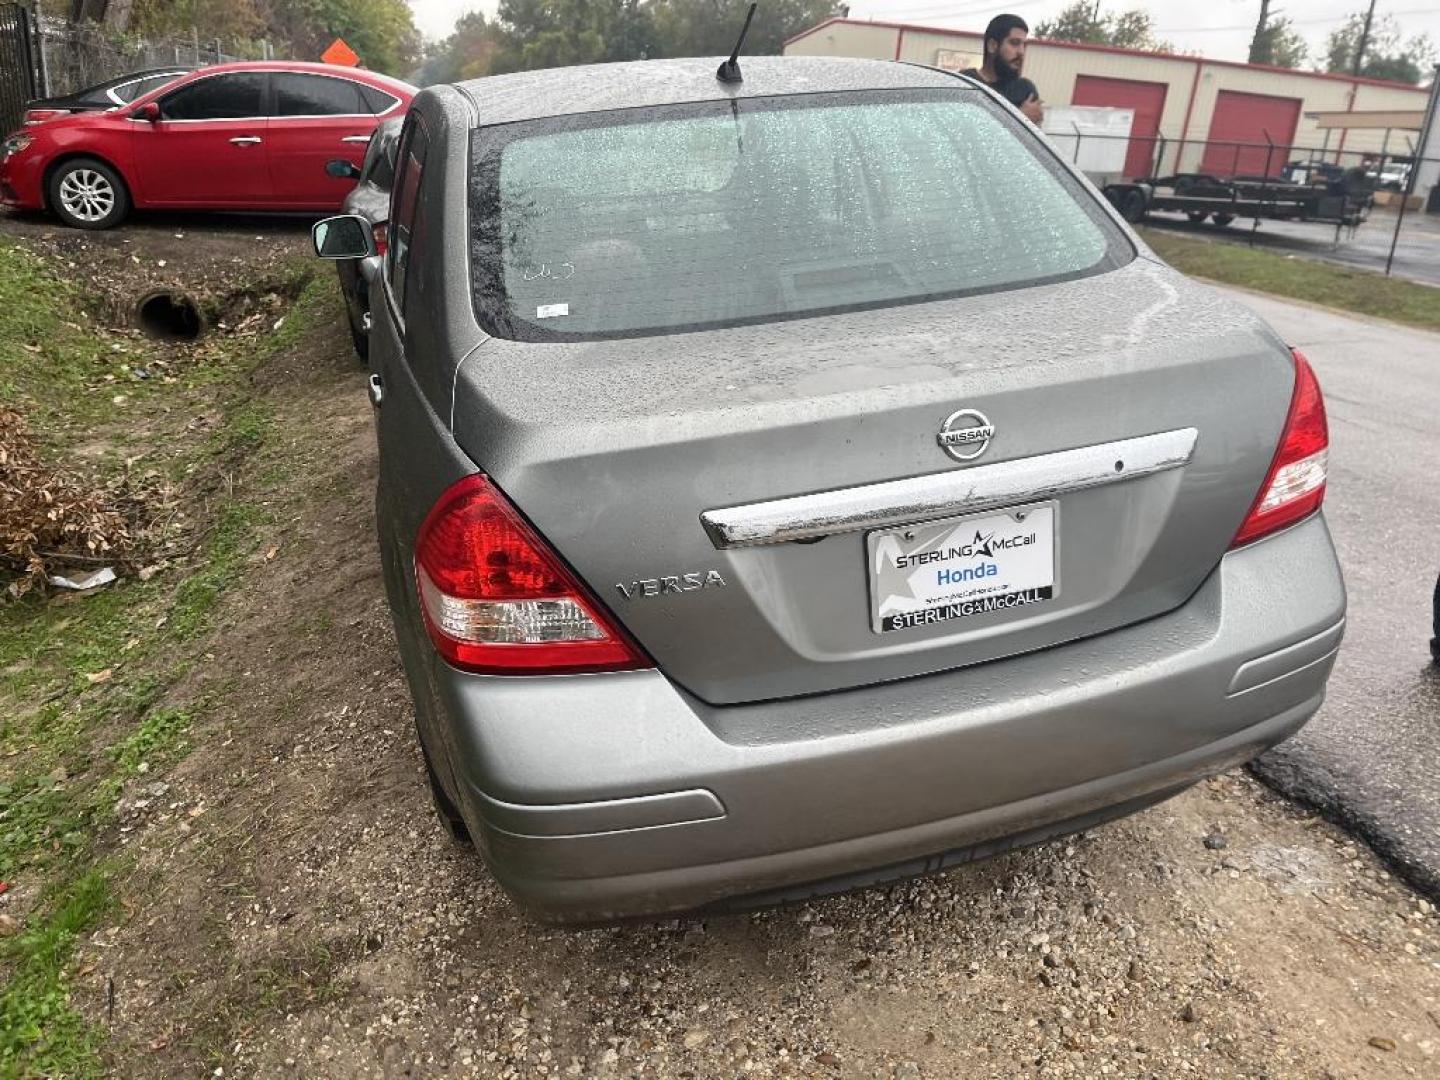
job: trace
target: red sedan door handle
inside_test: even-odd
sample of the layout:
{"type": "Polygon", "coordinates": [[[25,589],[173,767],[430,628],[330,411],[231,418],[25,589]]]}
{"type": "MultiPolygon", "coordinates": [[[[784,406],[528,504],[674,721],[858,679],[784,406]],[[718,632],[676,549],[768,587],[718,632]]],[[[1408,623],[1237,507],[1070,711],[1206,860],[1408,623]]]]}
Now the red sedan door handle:
{"type": "Polygon", "coordinates": [[[262,138],[257,136],[242,136],[232,138],[228,141],[232,144],[237,145],[252,145],[262,143],[262,138]]]}
{"type": "Polygon", "coordinates": [[[372,137],[369,135],[352,135],[343,137],[342,136],[341,143],[369,143],[372,137]]]}

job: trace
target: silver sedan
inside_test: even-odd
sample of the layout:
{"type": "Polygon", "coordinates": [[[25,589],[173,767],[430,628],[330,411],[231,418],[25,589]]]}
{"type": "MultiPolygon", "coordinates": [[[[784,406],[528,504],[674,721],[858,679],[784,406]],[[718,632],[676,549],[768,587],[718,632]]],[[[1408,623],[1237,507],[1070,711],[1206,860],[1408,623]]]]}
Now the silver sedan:
{"type": "MultiPolygon", "coordinates": [[[[714,61],[676,60],[540,71],[428,89],[416,99],[400,139],[390,244],[375,297],[370,382],[380,449],[377,519],[389,599],[441,821],[474,844],[504,887],[547,918],[592,920],[710,906],[772,903],[953,866],[1130,812],[1251,757],[1297,730],[1319,706],[1344,627],[1345,591],[1322,513],[1328,439],[1322,395],[1309,365],[1261,321],[1165,265],[1013,109],[979,84],[922,66],[825,58],[747,58],[741,81],[717,78],[714,61]]],[[[316,226],[322,254],[366,254],[368,231],[345,217],[316,226]]]]}

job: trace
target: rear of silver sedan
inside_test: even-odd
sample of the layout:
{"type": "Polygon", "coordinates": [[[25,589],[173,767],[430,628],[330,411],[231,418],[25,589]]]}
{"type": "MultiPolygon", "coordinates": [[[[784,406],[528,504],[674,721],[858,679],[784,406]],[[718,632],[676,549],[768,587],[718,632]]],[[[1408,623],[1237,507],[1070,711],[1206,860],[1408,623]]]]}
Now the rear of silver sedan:
{"type": "Polygon", "coordinates": [[[1014,113],[985,91],[940,73],[884,63],[748,60],[743,88],[718,84],[706,62],[661,62],[508,77],[421,95],[406,132],[374,364],[384,381],[378,514],[388,591],[441,813],[470,835],[504,887],[551,918],[599,919],[799,896],[941,868],[1131,811],[1255,754],[1293,732],[1318,708],[1343,629],[1345,594],[1322,517],[1327,429],[1314,373],[1258,320],[1164,267],[1014,113]],[[535,103],[564,99],[563,116],[535,103]]]}

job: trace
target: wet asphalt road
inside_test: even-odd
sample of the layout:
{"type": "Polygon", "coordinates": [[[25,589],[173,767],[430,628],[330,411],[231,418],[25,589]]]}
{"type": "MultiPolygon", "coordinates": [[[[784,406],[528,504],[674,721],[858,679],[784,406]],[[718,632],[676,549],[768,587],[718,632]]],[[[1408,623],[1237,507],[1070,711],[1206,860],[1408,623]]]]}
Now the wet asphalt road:
{"type": "MultiPolygon", "coordinates": [[[[1397,214],[1386,208],[1376,208],[1365,223],[1354,230],[1342,230],[1337,244],[1334,225],[1264,220],[1253,233],[1251,219],[1239,219],[1224,229],[1206,223],[1196,227],[1179,215],[1159,214],[1148,217],[1146,225],[1197,237],[1249,244],[1284,253],[1383,272],[1397,224],[1397,214]]],[[[1392,269],[1393,275],[1440,286],[1440,215],[1410,212],[1401,220],[1392,269]]]]}
{"type": "Polygon", "coordinates": [[[1232,296],[1256,311],[1313,362],[1326,397],[1331,437],[1330,479],[1325,511],[1340,554],[1349,593],[1348,629],[1323,708],[1301,733],[1260,760],[1254,769],[1264,781],[1360,834],[1410,881],[1434,897],[1440,895],[1440,672],[1431,664],[1429,651],[1431,595],[1440,566],[1440,336],[1234,291],[1232,296]]]}

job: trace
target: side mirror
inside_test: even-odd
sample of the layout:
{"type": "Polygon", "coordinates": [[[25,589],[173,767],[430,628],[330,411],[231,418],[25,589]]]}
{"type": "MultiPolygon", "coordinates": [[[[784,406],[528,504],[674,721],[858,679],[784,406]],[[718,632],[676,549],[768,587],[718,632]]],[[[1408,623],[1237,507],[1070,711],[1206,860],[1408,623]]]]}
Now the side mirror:
{"type": "Polygon", "coordinates": [[[337,159],[327,162],[325,169],[327,175],[339,179],[351,179],[358,180],[361,175],[361,170],[349,160],[341,159],[337,159]]]}
{"type": "Polygon", "coordinates": [[[321,220],[312,227],[312,238],[315,250],[319,257],[327,259],[342,259],[365,258],[376,254],[370,225],[365,219],[356,215],[340,215],[321,220]]]}
{"type": "Polygon", "coordinates": [[[152,123],[157,122],[161,119],[161,111],[158,102],[148,102],[137,109],[134,115],[138,118],[152,123]]]}

